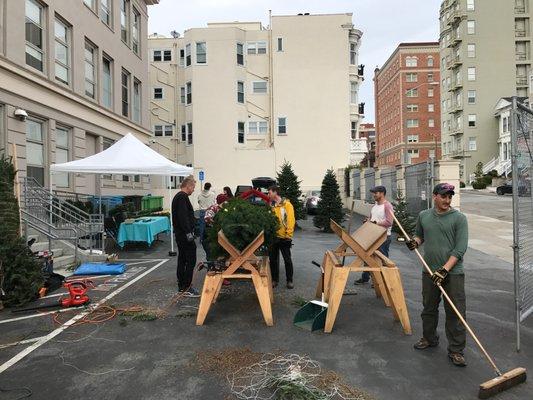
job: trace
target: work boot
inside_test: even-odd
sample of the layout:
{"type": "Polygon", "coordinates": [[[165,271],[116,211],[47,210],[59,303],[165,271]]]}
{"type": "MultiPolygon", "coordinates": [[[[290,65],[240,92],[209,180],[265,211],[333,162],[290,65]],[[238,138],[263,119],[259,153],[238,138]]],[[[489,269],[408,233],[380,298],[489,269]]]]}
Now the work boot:
{"type": "Polygon", "coordinates": [[[467,364],[463,354],[456,352],[449,352],[448,354],[448,358],[451,360],[454,365],[459,367],[463,367],[467,366],[467,364]]]}
{"type": "Polygon", "coordinates": [[[288,289],[293,289],[294,287],[293,282],[291,281],[287,281],[287,285],[286,285],[288,289]]]}
{"type": "Polygon", "coordinates": [[[431,347],[435,347],[438,346],[438,341],[434,342],[433,343],[424,338],[422,338],[416,343],[415,343],[413,347],[418,350],[423,350],[431,347]]]}

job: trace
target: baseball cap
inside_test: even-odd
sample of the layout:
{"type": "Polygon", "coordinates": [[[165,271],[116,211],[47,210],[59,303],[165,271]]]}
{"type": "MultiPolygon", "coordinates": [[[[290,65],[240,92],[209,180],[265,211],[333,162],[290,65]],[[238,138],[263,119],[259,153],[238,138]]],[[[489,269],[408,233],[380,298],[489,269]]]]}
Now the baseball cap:
{"type": "Polygon", "coordinates": [[[386,194],[386,188],[383,186],[380,185],[376,186],[371,189],[370,190],[371,193],[381,192],[385,194],[386,194]]]}
{"type": "Polygon", "coordinates": [[[450,194],[454,195],[455,194],[454,189],[455,189],[454,185],[452,185],[448,183],[440,183],[435,186],[433,190],[433,194],[441,194],[441,195],[450,193],[450,194]]]}

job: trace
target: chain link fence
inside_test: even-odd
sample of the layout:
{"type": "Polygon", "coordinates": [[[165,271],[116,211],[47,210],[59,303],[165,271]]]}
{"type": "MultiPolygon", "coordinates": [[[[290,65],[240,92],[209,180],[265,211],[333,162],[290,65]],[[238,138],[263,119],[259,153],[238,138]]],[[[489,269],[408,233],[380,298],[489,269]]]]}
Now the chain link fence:
{"type": "Polygon", "coordinates": [[[386,187],[388,200],[395,203],[397,199],[397,172],[395,168],[390,170],[382,171],[381,174],[381,185],[386,187]]]}
{"type": "Polygon", "coordinates": [[[353,171],[353,195],[354,199],[361,199],[361,172],[358,168],[353,171]]]}
{"type": "Polygon", "coordinates": [[[375,185],[375,171],[373,168],[369,168],[365,170],[364,169],[365,189],[365,193],[364,197],[367,202],[374,203],[373,196],[371,192],[370,191],[375,185]]]}
{"type": "Polygon", "coordinates": [[[517,349],[520,349],[520,324],[533,313],[533,193],[531,174],[532,170],[533,134],[533,111],[518,102],[515,96],[512,106],[511,135],[513,206],[513,237],[514,261],[517,335],[517,349]]]}
{"type": "Polygon", "coordinates": [[[407,204],[408,213],[414,216],[418,215],[421,211],[430,207],[430,197],[431,192],[430,185],[430,178],[431,174],[429,161],[417,164],[410,165],[405,168],[405,184],[406,188],[405,192],[405,196],[407,204]]]}

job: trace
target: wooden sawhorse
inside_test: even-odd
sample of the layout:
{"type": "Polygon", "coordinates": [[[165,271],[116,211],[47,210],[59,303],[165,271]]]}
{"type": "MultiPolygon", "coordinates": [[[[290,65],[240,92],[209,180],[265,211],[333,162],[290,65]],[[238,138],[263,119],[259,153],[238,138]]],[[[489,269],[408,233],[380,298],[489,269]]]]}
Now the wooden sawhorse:
{"type": "Polygon", "coordinates": [[[215,303],[221,289],[223,280],[226,279],[250,279],[254,285],[264,319],[268,326],[273,326],[272,304],[274,300],[273,296],[272,281],[268,257],[257,257],[254,253],[264,243],[264,234],[262,231],[241,253],[231,244],[222,231],[218,231],[218,243],[228,252],[229,256],[226,264],[228,265],[225,271],[221,273],[213,272],[208,272],[205,278],[203,287],[197,316],[196,325],[203,325],[206,317],[212,304],[215,303]]]}
{"type": "MultiPolygon", "coordinates": [[[[399,270],[393,262],[377,250],[387,239],[387,233],[385,228],[369,222],[365,223],[351,235],[340,226],[332,220],[331,229],[338,235],[342,242],[335,250],[326,252],[323,260],[324,276],[324,299],[328,304],[328,308],[324,332],[330,333],[333,327],[348,278],[350,272],[369,272],[372,277],[376,296],[383,298],[386,306],[392,308],[394,318],[401,323],[404,333],[410,335],[412,331],[399,270]],[[356,257],[351,263],[344,265],[339,261],[339,257],[352,257],[356,257]]],[[[317,297],[321,295],[322,289],[321,279],[317,287],[317,297]]]]}

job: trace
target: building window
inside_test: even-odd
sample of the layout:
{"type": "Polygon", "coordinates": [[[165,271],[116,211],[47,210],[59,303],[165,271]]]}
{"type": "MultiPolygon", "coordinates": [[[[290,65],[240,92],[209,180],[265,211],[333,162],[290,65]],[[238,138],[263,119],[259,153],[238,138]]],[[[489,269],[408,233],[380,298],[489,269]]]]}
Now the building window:
{"type": "Polygon", "coordinates": [[[250,54],[266,54],[266,49],[267,45],[265,41],[261,41],[259,42],[248,42],[247,45],[247,53],[250,54]]]}
{"type": "Polygon", "coordinates": [[[186,96],[185,87],[183,86],[181,87],[180,88],[180,98],[181,104],[185,104],[186,102],[186,96]]]}
{"type": "Polygon", "coordinates": [[[94,46],[86,40],[84,53],[85,61],[85,95],[91,98],[95,99],[96,85],[96,65],[95,58],[96,50],[94,46]]]}
{"type": "Polygon", "coordinates": [[[475,151],[477,150],[477,146],[476,137],[469,137],[468,148],[469,151],[475,151]]]}
{"type": "Polygon", "coordinates": [[[417,67],[418,62],[417,57],[411,56],[407,56],[405,60],[405,66],[408,67],[417,67]]]}
{"type": "Polygon", "coordinates": [[[475,34],[475,21],[473,20],[468,20],[467,23],[467,34],[475,34]]]}
{"type": "Polygon", "coordinates": [[[122,70],[121,76],[122,108],[122,115],[126,117],[129,117],[130,112],[129,111],[129,95],[130,79],[130,75],[126,70],[122,70]]]}
{"type": "Polygon", "coordinates": [[[351,137],[352,139],[356,139],[357,137],[357,122],[355,121],[351,121],[351,137]]]}
{"type": "Polygon", "coordinates": [[[84,4],[92,10],[94,11],[95,7],[95,0],[83,0],[84,4]]]}
{"type": "Polygon", "coordinates": [[[407,73],[406,76],[406,82],[417,82],[418,80],[418,74],[416,73],[407,73]]]}
{"type": "Polygon", "coordinates": [[[502,127],[503,133],[504,133],[508,132],[508,128],[509,126],[508,121],[510,120],[506,117],[503,117],[502,122],[502,127]]]}
{"type": "Polygon", "coordinates": [[[243,122],[238,122],[238,123],[237,142],[240,144],[244,144],[245,130],[245,123],[243,122]]]}
{"type": "Polygon", "coordinates": [[[181,125],[181,140],[184,144],[186,142],[187,138],[187,132],[186,130],[187,128],[185,124],[183,125],[181,125]]]}
{"type": "Polygon", "coordinates": [[[435,120],[433,119],[428,119],[428,127],[432,127],[431,128],[435,126],[435,120]]]}
{"type": "Polygon", "coordinates": [[[468,104],[475,104],[476,102],[476,91],[474,90],[468,90],[467,95],[467,99],[468,104]]]}
{"type": "Polygon", "coordinates": [[[112,3],[111,5],[112,0],[100,0],[100,18],[102,22],[111,27],[112,21],[112,3]]]}
{"type": "Polygon", "coordinates": [[[277,38],[277,50],[278,52],[282,52],[283,50],[283,38],[277,38]]]}
{"type": "Polygon", "coordinates": [[[418,158],[419,156],[419,150],[417,149],[408,149],[407,151],[411,158],[418,158]]]}
{"type": "Polygon", "coordinates": [[[476,79],[476,67],[468,67],[467,72],[467,77],[468,81],[475,81],[476,79]]]}
{"type": "Polygon", "coordinates": [[[240,81],[238,81],[237,84],[237,99],[238,103],[244,103],[245,94],[244,91],[244,82],[240,81]]]}
{"type": "Polygon", "coordinates": [[[432,56],[428,56],[427,63],[428,67],[433,67],[434,65],[434,58],[432,56]]]}
{"type": "Polygon", "coordinates": [[[68,85],[69,84],[70,66],[70,40],[69,27],[62,21],[56,18],[54,32],[55,30],[55,79],[68,85]]]}
{"type": "Polygon", "coordinates": [[[283,135],[287,134],[287,118],[285,117],[278,117],[278,133],[279,135],[283,135]]]}
{"type": "Polygon", "coordinates": [[[410,89],[406,91],[406,96],[409,97],[418,97],[418,89],[410,89]]]}
{"type": "Polygon", "coordinates": [[[196,63],[199,64],[206,64],[207,62],[207,53],[206,42],[197,42],[196,45],[196,63]]]}
{"type": "Polygon", "coordinates": [[[469,114],[468,117],[468,127],[476,127],[476,114],[469,114]]]}
{"type": "Polygon", "coordinates": [[[236,53],[237,65],[244,65],[244,45],[241,43],[237,43],[236,46],[236,53]]]}
{"type": "Polygon", "coordinates": [[[467,10],[470,11],[474,11],[475,9],[475,4],[474,0],[467,0],[467,10]]]}
{"type": "Polygon", "coordinates": [[[193,124],[191,123],[187,123],[187,143],[188,145],[192,145],[193,143],[193,124]]]}
{"type": "Polygon", "coordinates": [[[435,89],[432,88],[428,89],[428,97],[434,97],[434,90],[435,89]]]}
{"type": "Polygon", "coordinates": [[[179,63],[180,67],[184,67],[185,63],[185,49],[180,49],[179,52],[180,56],[180,60],[179,63]]]}
{"type": "Polygon", "coordinates": [[[168,61],[172,61],[172,51],[170,50],[164,50],[163,53],[163,61],[170,62],[168,61]]]}
{"type": "Polygon", "coordinates": [[[248,133],[251,134],[266,134],[267,132],[267,122],[265,121],[250,121],[248,124],[248,133]]]}
{"type": "Polygon", "coordinates": [[[112,68],[112,61],[107,57],[103,55],[102,62],[103,69],[102,80],[102,102],[104,106],[108,108],[112,108],[113,101],[113,97],[112,68]]]}
{"type": "Polygon", "coordinates": [[[408,104],[407,107],[407,111],[410,112],[418,112],[418,105],[416,104],[408,104]]]}
{"type": "Polygon", "coordinates": [[[163,99],[163,88],[153,88],[153,98],[156,99],[163,99]]]}
{"type": "Polygon", "coordinates": [[[476,48],[475,44],[468,44],[467,47],[467,57],[470,58],[475,58],[476,56],[476,48]]]}
{"type": "Polygon", "coordinates": [[[357,61],[357,58],[356,43],[350,43],[350,64],[352,65],[356,65],[357,61]]]}
{"type": "Polygon", "coordinates": [[[26,122],[26,153],[27,173],[28,177],[33,178],[41,185],[44,186],[44,173],[45,161],[44,142],[43,123],[35,120],[28,119],[26,122]]]}
{"type": "MultiPolygon", "coordinates": [[[[61,127],[56,126],[56,163],[64,163],[69,161],[69,152],[70,146],[69,133],[69,129],[61,127]]],[[[54,176],[54,181],[57,187],[69,187],[69,173],[59,173],[54,176]]]]}
{"type": "Polygon", "coordinates": [[[165,125],[164,128],[164,136],[168,137],[172,137],[173,135],[173,125],[165,125]]]}
{"type": "Polygon", "coordinates": [[[415,128],[419,126],[419,120],[417,119],[407,119],[406,124],[407,128],[415,128]]]}
{"type": "Polygon", "coordinates": [[[158,62],[162,61],[162,51],[160,50],[154,50],[153,53],[153,60],[154,62],[158,62]]]}
{"type": "Polygon", "coordinates": [[[186,85],[186,104],[189,105],[192,103],[192,84],[191,82],[187,82],[186,85]]]}
{"type": "Polygon", "coordinates": [[[267,82],[265,81],[256,81],[252,83],[252,87],[253,93],[258,94],[262,94],[267,93],[267,82]]]}
{"type": "Polygon", "coordinates": [[[419,136],[417,135],[407,135],[407,142],[410,143],[417,143],[419,140],[419,136]]]}
{"type": "Polygon", "coordinates": [[[435,104],[432,103],[428,104],[428,112],[434,112],[434,105],[435,104]]]}
{"type": "Polygon", "coordinates": [[[185,48],[185,54],[186,66],[190,66],[191,64],[191,45],[189,44],[187,44],[185,48]]]}
{"type": "Polygon", "coordinates": [[[133,13],[132,36],[132,48],[135,54],[139,55],[140,53],[140,42],[139,38],[141,29],[140,25],[141,23],[141,18],[140,13],[135,9],[137,8],[133,7],[133,13]]]}
{"type": "Polygon", "coordinates": [[[154,136],[160,137],[163,136],[163,126],[161,125],[154,125],[154,136]]]}
{"type": "Polygon", "coordinates": [[[357,104],[358,100],[357,91],[357,83],[355,82],[350,82],[350,103],[353,104],[357,104]]]}
{"type": "Polygon", "coordinates": [[[141,82],[136,79],[134,79],[133,90],[133,108],[132,117],[133,121],[140,124],[141,120],[141,82]]]}
{"type": "Polygon", "coordinates": [[[43,59],[44,55],[43,34],[43,7],[38,3],[33,0],[26,0],[25,7],[25,34],[26,44],[25,48],[26,60],[26,64],[40,71],[43,71],[43,59]]]}
{"type": "Polygon", "coordinates": [[[434,80],[434,74],[432,73],[428,73],[427,78],[428,82],[433,82],[434,80]]]}
{"type": "Polygon", "coordinates": [[[130,180],[130,176],[128,175],[122,175],[122,181],[125,182],[129,182],[130,180]]]}
{"type": "Polygon", "coordinates": [[[129,44],[129,0],[120,0],[120,14],[121,34],[121,38],[124,43],[129,44]]]}

